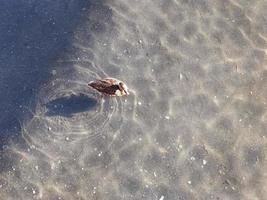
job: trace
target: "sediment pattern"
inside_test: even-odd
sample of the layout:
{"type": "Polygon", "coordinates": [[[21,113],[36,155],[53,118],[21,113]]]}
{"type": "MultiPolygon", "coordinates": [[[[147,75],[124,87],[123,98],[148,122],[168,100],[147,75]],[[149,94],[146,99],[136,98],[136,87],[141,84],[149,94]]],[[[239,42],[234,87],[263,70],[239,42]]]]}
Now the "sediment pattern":
{"type": "Polygon", "coordinates": [[[267,121],[267,79],[266,54],[267,40],[266,1],[208,0],[203,1],[185,0],[152,0],[143,1],[107,0],[104,5],[94,4],[75,32],[71,46],[67,48],[64,56],[55,62],[51,80],[41,90],[38,96],[36,108],[31,109],[35,116],[22,125],[22,144],[10,144],[5,150],[4,156],[9,163],[1,174],[0,180],[1,198],[6,199],[142,199],[150,200],[181,199],[265,199],[267,195],[266,185],[267,121]],[[75,96],[82,93],[95,102],[95,106],[90,109],[67,116],[61,115],[48,115],[46,104],[58,98],[75,96]],[[115,77],[126,82],[131,91],[131,96],[119,98],[101,98],[99,94],[87,87],[89,81],[107,76],[115,77]]]}

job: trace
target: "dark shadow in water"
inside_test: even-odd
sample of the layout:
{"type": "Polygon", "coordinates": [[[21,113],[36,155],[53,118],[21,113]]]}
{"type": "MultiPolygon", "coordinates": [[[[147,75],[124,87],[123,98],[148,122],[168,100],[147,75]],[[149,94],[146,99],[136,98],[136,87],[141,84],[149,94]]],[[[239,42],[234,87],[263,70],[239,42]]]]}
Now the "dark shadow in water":
{"type": "MultiPolygon", "coordinates": [[[[10,139],[17,139],[20,132],[20,122],[31,117],[31,113],[28,108],[35,107],[35,98],[41,86],[49,80],[54,62],[66,52],[73,36],[73,32],[87,19],[88,14],[96,8],[100,10],[107,10],[107,8],[100,3],[103,1],[79,0],[72,1],[60,0],[48,0],[44,1],[34,0],[25,1],[8,0],[1,1],[0,12],[0,111],[0,151],[10,139]]],[[[92,38],[88,37],[87,42],[92,38]]]]}
{"type": "Polygon", "coordinates": [[[72,95],[68,97],[63,97],[53,100],[45,105],[48,110],[46,113],[47,116],[58,116],[71,117],[73,114],[90,110],[94,108],[97,104],[97,100],[93,98],[91,98],[84,94],[81,94],[77,95],[72,95]]]}

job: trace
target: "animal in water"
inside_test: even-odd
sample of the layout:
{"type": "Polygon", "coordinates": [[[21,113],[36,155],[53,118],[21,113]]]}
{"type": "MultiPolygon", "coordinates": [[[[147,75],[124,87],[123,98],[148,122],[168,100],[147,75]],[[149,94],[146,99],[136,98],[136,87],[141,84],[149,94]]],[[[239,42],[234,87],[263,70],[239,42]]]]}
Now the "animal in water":
{"type": "Polygon", "coordinates": [[[93,88],[105,96],[122,96],[129,95],[129,91],[126,85],[126,84],[119,80],[114,78],[103,78],[105,79],[100,79],[93,81],[89,82],[88,85],[89,86],[93,88]]]}

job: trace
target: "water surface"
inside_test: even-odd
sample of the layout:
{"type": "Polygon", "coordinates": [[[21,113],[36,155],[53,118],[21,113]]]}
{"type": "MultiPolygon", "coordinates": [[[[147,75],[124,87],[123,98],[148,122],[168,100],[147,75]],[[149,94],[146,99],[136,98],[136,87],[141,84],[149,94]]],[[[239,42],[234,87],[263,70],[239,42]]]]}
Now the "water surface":
{"type": "MultiPolygon", "coordinates": [[[[168,200],[181,199],[186,200],[203,199],[265,199],[267,194],[266,164],[267,108],[267,85],[266,54],[267,40],[266,1],[226,0],[152,0],[143,1],[131,0],[108,0],[83,4],[83,0],[72,4],[45,5],[33,4],[25,10],[38,13],[46,7],[55,9],[43,15],[45,20],[54,15],[60,19],[56,29],[47,30],[51,37],[55,34],[63,34],[62,29],[68,29],[69,34],[64,41],[57,43],[57,39],[53,39],[57,48],[45,44],[51,43],[51,39],[43,40],[41,55],[31,57],[24,48],[18,55],[22,58],[28,59],[27,64],[33,62],[34,74],[27,76],[22,73],[30,68],[21,69],[20,78],[15,81],[19,86],[21,82],[30,81],[25,85],[37,88],[31,95],[27,94],[27,103],[20,97],[26,93],[15,93],[10,96],[1,93],[5,101],[9,103],[8,114],[2,114],[1,126],[11,123],[6,130],[16,132],[16,140],[9,139],[1,153],[0,199],[125,199],[168,200]],[[101,98],[99,94],[86,86],[89,81],[108,76],[115,77],[126,82],[131,91],[131,96],[119,98],[101,98]],[[20,104],[28,108],[30,114],[11,109],[16,108],[15,99],[22,99],[20,104]],[[17,118],[19,130],[14,130],[13,120],[17,118]],[[70,19],[73,24],[70,28],[66,24],[70,19]],[[47,78],[41,73],[43,68],[47,74],[47,78]],[[44,81],[32,81],[39,77],[44,81]],[[54,54],[54,58],[46,62],[54,54]]],[[[14,72],[2,76],[7,70],[2,69],[0,81],[7,83],[5,91],[12,91],[10,76],[14,78],[14,72]]],[[[29,28],[34,34],[45,26],[36,22],[29,28]]],[[[18,33],[14,38],[24,37],[22,33],[18,33]]],[[[6,57],[6,63],[12,61],[11,57],[6,57]]],[[[28,30],[25,24],[20,30],[28,30]]],[[[9,6],[7,10],[19,9],[9,6]]],[[[15,71],[20,68],[14,64],[15,71]]]]}

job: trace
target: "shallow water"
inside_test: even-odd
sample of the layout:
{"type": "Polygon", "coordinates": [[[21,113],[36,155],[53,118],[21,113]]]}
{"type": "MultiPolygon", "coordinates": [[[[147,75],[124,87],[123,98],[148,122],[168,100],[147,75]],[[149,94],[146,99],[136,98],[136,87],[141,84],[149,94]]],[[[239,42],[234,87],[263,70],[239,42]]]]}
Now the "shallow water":
{"type": "MultiPolygon", "coordinates": [[[[14,66],[11,71],[1,69],[0,79],[3,87],[1,94],[3,115],[0,119],[5,140],[2,145],[0,171],[0,199],[137,199],[155,200],[180,199],[266,199],[267,193],[266,155],[267,117],[267,70],[266,66],[267,28],[267,20],[265,16],[267,9],[267,1],[226,0],[149,0],[143,1],[131,0],[108,0],[96,2],[77,1],[69,4],[62,2],[55,5],[48,1],[42,5],[34,1],[26,5],[20,17],[32,12],[41,15],[45,23],[54,18],[56,28],[49,28],[37,21],[29,27],[22,23],[21,30],[31,34],[34,42],[28,53],[23,47],[13,63],[9,53],[3,54],[5,59],[4,64],[14,66]],[[107,76],[115,77],[124,81],[131,90],[131,96],[119,98],[101,98],[99,94],[87,87],[87,82],[107,76]],[[48,32],[43,35],[39,32],[43,27],[48,32]],[[27,93],[19,90],[21,84],[27,93]],[[16,92],[10,93],[13,84],[16,92]],[[36,51],[41,40],[40,52],[36,51]],[[26,66],[20,69],[18,63],[26,66]],[[10,131],[13,137],[7,137],[10,131]],[[26,88],[34,88],[33,92],[26,88]],[[49,38],[43,39],[46,34],[49,38]]],[[[10,39],[17,38],[16,49],[21,37],[24,42],[27,34],[19,32],[10,39]]],[[[8,5],[6,10],[19,9],[8,5]]]]}

